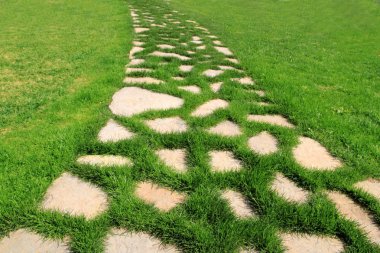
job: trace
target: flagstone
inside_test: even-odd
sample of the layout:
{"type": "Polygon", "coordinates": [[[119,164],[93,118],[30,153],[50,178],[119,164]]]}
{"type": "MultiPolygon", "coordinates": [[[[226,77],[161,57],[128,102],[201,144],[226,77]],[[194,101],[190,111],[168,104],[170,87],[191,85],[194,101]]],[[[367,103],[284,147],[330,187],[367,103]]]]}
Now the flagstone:
{"type": "Polygon", "coordinates": [[[128,67],[127,69],[126,67],[126,72],[127,74],[137,72],[150,72],[154,71],[152,69],[144,68],[136,68],[128,67]]]}
{"type": "Polygon", "coordinates": [[[253,82],[252,78],[248,77],[243,77],[245,78],[232,78],[231,80],[239,83],[243,85],[252,85],[254,84],[254,80],[253,82]]]}
{"type": "Polygon", "coordinates": [[[130,131],[126,128],[122,126],[112,119],[110,119],[107,123],[100,131],[98,135],[98,140],[102,142],[116,142],[133,138],[135,135],[134,133],[130,131]]]}
{"type": "Polygon", "coordinates": [[[237,59],[231,58],[226,58],[226,60],[235,64],[239,64],[239,61],[237,59]]]}
{"type": "Polygon", "coordinates": [[[231,66],[219,65],[218,67],[222,70],[231,70],[239,72],[243,72],[241,70],[237,69],[236,68],[231,66]]]}
{"type": "Polygon", "coordinates": [[[157,132],[162,133],[181,133],[187,131],[188,127],[185,121],[183,120],[179,117],[170,117],[168,118],[160,118],[152,120],[148,120],[144,122],[149,126],[149,127],[157,132]]]}
{"type": "Polygon", "coordinates": [[[197,94],[201,93],[201,89],[197,86],[195,85],[191,85],[189,86],[182,86],[178,87],[179,89],[187,91],[192,93],[197,94]]]}
{"type": "Polygon", "coordinates": [[[133,41],[133,45],[136,46],[138,46],[139,47],[144,45],[146,43],[139,41],[133,41]]]}
{"type": "Polygon", "coordinates": [[[173,168],[176,172],[183,173],[187,171],[186,160],[186,150],[184,149],[176,149],[172,150],[168,149],[164,149],[156,151],[156,155],[168,166],[173,168]]]}
{"type": "Polygon", "coordinates": [[[145,49],[142,47],[134,46],[131,50],[129,54],[129,59],[132,59],[130,60],[134,59],[134,55],[139,52],[143,51],[145,49]]]}
{"type": "Polygon", "coordinates": [[[290,128],[294,128],[294,125],[288,122],[288,120],[281,115],[250,115],[247,117],[248,121],[252,121],[261,123],[265,123],[278,126],[290,128]]]}
{"type": "Polygon", "coordinates": [[[235,158],[234,157],[233,153],[229,151],[210,151],[209,154],[211,159],[210,162],[212,170],[212,171],[217,172],[240,171],[242,167],[241,162],[235,158]]]}
{"type": "Polygon", "coordinates": [[[176,47],[168,44],[161,44],[157,46],[159,47],[157,48],[164,49],[173,49],[176,47]]]}
{"type": "Polygon", "coordinates": [[[169,53],[157,51],[155,51],[149,55],[160,57],[177,58],[177,59],[185,61],[188,60],[192,59],[191,58],[175,53],[169,53]]]}
{"type": "Polygon", "coordinates": [[[242,133],[239,126],[233,122],[227,120],[217,124],[217,125],[209,129],[208,132],[219,135],[229,137],[234,136],[238,136],[242,134],[242,133]]]}
{"type": "Polygon", "coordinates": [[[190,51],[185,51],[189,54],[195,54],[195,52],[193,51],[188,50],[190,51]]]}
{"type": "Polygon", "coordinates": [[[218,83],[214,83],[210,85],[211,90],[216,93],[217,92],[220,90],[222,85],[223,85],[223,82],[216,82],[218,83]]]}
{"type": "Polygon", "coordinates": [[[225,47],[215,46],[214,48],[219,52],[225,55],[230,56],[234,54],[229,50],[229,49],[225,47]]]}
{"type": "Polygon", "coordinates": [[[198,36],[192,36],[192,40],[196,41],[200,41],[202,39],[198,36]]]}
{"type": "Polygon", "coordinates": [[[264,131],[255,136],[251,137],[248,141],[248,145],[251,150],[261,155],[268,155],[278,151],[278,142],[276,138],[269,133],[265,131],[264,131]]]}
{"type": "Polygon", "coordinates": [[[271,185],[271,189],[275,192],[280,196],[287,200],[292,202],[301,203],[301,204],[307,202],[309,194],[307,191],[299,187],[292,181],[286,177],[281,173],[277,172],[275,176],[275,178],[271,185]]]}
{"type": "Polygon", "coordinates": [[[367,179],[356,183],[354,186],[357,188],[362,190],[367,193],[371,195],[375,198],[380,201],[380,180],[371,178],[367,179]]]}
{"type": "Polygon", "coordinates": [[[245,198],[241,193],[231,190],[225,190],[222,194],[222,198],[227,201],[234,214],[239,218],[249,218],[257,216],[255,214],[248,204],[246,199],[245,198]]]}
{"type": "Polygon", "coordinates": [[[213,43],[216,45],[221,46],[222,44],[222,42],[218,40],[214,40],[213,43]]]}
{"type": "Polygon", "coordinates": [[[191,115],[191,116],[198,117],[205,117],[210,115],[216,111],[216,110],[223,109],[227,108],[229,104],[228,103],[227,101],[220,99],[215,99],[208,101],[198,107],[191,115]]]}
{"type": "Polygon", "coordinates": [[[182,81],[186,78],[180,77],[172,77],[173,80],[180,81],[182,81]]]}
{"type": "Polygon", "coordinates": [[[127,158],[122,156],[114,155],[86,155],[78,158],[77,161],[80,164],[96,166],[102,167],[119,166],[123,166],[127,165],[131,166],[132,162],[127,158]]]}
{"type": "Polygon", "coordinates": [[[134,66],[139,65],[145,62],[145,60],[143,59],[133,59],[129,62],[128,66],[134,66]]]}
{"type": "Polygon", "coordinates": [[[291,233],[281,233],[280,236],[286,253],[340,253],[344,251],[344,245],[342,241],[336,238],[332,237],[316,235],[305,234],[291,233]]]}
{"type": "Polygon", "coordinates": [[[220,75],[224,73],[224,71],[222,70],[217,70],[209,69],[203,72],[204,77],[205,76],[210,77],[212,78],[220,75]]]}
{"type": "Polygon", "coordinates": [[[164,82],[160,80],[155,78],[149,77],[126,77],[123,81],[124,83],[129,84],[154,84],[156,85],[161,84],[164,82]]]}
{"type": "Polygon", "coordinates": [[[265,96],[265,92],[261,90],[254,90],[253,92],[259,96],[260,97],[264,97],[265,96]]]}
{"type": "Polygon", "coordinates": [[[181,65],[179,68],[180,71],[185,72],[190,72],[193,68],[193,66],[191,65],[181,65]]]}
{"type": "Polygon", "coordinates": [[[197,50],[205,50],[206,49],[206,45],[204,45],[196,47],[197,50]]]}
{"type": "Polygon", "coordinates": [[[137,27],[136,29],[135,27],[135,32],[137,33],[141,33],[151,30],[149,28],[137,27]]]}

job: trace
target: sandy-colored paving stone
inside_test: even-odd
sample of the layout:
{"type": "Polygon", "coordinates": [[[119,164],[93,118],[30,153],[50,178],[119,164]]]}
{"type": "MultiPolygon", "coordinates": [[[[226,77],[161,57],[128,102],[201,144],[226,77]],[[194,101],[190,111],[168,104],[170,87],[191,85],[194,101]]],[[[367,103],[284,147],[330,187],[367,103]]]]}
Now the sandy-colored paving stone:
{"type": "Polygon", "coordinates": [[[209,38],[213,39],[217,39],[218,37],[214,35],[208,35],[209,38]]]}
{"type": "Polygon", "coordinates": [[[271,189],[275,192],[280,196],[289,201],[299,203],[303,203],[307,202],[309,194],[307,191],[299,187],[292,181],[286,177],[281,173],[277,172],[279,173],[276,173],[275,178],[271,185],[271,189]]]}
{"type": "Polygon", "coordinates": [[[187,50],[189,51],[185,51],[189,54],[195,54],[195,52],[193,51],[187,50]]]}
{"type": "Polygon", "coordinates": [[[134,66],[139,65],[145,62],[145,60],[143,59],[133,59],[129,62],[128,66],[134,66]]]}
{"type": "Polygon", "coordinates": [[[166,118],[162,118],[151,120],[144,121],[149,127],[157,132],[162,133],[181,133],[187,131],[188,127],[185,121],[179,117],[170,117],[166,118]]]}
{"type": "Polygon", "coordinates": [[[135,194],[146,203],[154,205],[157,208],[163,211],[169,211],[179,204],[183,203],[186,197],[184,194],[173,191],[166,188],[150,182],[139,182],[136,188],[135,194]]]}
{"type": "Polygon", "coordinates": [[[248,145],[251,150],[261,155],[268,155],[273,153],[277,151],[278,149],[278,142],[276,138],[269,133],[265,131],[264,131],[255,136],[251,137],[248,141],[248,145]]]}
{"type": "Polygon", "coordinates": [[[208,101],[203,104],[196,109],[191,115],[195,117],[205,117],[210,115],[214,113],[216,110],[223,109],[227,108],[229,104],[228,103],[227,101],[220,99],[215,99],[208,101]]]}
{"type": "Polygon", "coordinates": [[[195,44],[199,44],[197,45],[203,44],[203,42],[199,40],[192,40],[191,42],[195,44]]]}
{"type": "Polygon", "coordinates": [[[66,242],[62,240],[50,239],[45,238],[33,232],[31,232],[25,229],[21,229],[14,231],[0,240],[0,252],[5,253],[70,253],[69,247],[66,242]]]}
{"type": "Polygon", "coordinates": [[[151,72],[154,70],[147,68],[138,68],[128,67],[127,69],[126,67],[126,72],[127,74],[137,72],[151,72]]]}
{"type": "Polygon", "coordinates": [[[197,50],[205,50],[206,49],[206,45],[204,45],[196,47],[197,50]]]}
{"type": "Polygon", "coordinates": [[[131,50],[129,54],[129,59],[132,59],[130,60],[134,59],[134,55],[137,53],[141,52],[145,49],[143,47],[135,46],[131,49],[131,50]]]}
{"type": "Polygon", "coordinates": [[[295,159],[300,165],[308,169],[317,170],[334,170],[342,165],[340,161],[332,156],[325,147],[324,147],[318,142],[310,138],[306,137],[299,137],[299,144],[294,148],[292,152],[295,159]]]}
{"type": "Polygon", "coordinates": [[[243,72],[241,70],[237,69],[236,68],[231,66],[219,65],[218,67],[222,70],[231,70],[239,72],[243,72]]]}
{"type": "Polygon", "coordinates": [[[232,78],[231,80],[239,83],[243,85],[253,85],[254,83],[254,82],[251,77],[245,77],[243,78],[232,78]]]}
{"type": "Polygon", "coordinates": [[[107,123],[100,131],[98,134],[98,140],[102,142],[117,142],[119,141],[133,138],[135,134],[130,131],[116,122],[112,119],[110,119],[107,123]]]}
{"type": "Polygon", "coordinates": [[[163,245],[161,241],[158,239],[149,235],[149,234],[141,232],[130,232],[124,229],[120,229],[113,228],[109,233],[105,242],[105,253],[179,253],[175,246],[169,245],[163,245]]]}
{"type": "Polygon", "coordinates": [[[101,167],[119,166],[123,166],[127,165],[131,166],[132,164],[131,160],[125,157],[116,155],[86,155],[78,158],[77,161],[80,164],[96,166],[101,167]]]}
{"type": "Polygon", "coordinates": [[[136,46],[138,46],[139,47],[144,45],[146,43],[139,41],[133,41],[133,45],[136,46]]]}
{"type": "Polygon", "coordinates": [[[237,59],[231,58],[226,58],[226,60],[230,62],[235,64],[239,64],[239,61],[237,59]]]}
{"type": "Polygon", "coordinates": [[[186,163],[186,150],[184,149],[176,149],[172,150],[168,149],[164,149],[156,151],[156,155],[168,166],[173,168],[175,170],[180,173],[182,173],[186,172],[187,168],[186,163]]]}
{"type": "Polygon", "coordinates": [[[42,209],[56,211],[76,216],[83,216],[87,219],[91,219],[97,216],[106,210],[108,206],[107,194],[105,193],[93,184],[83,181],[77,177],[67,173],[63,173],[59,178],[54,181],[45,194],[44,199],[41,205],[42,209]]]}
{"type": "Polygon", "coordinates": [[[180,67],[179,65],[179,70],[183,72],[190,72],[193,68],[193,66],[191,65],[181,65],[180,67]]]}
{"type": "Polygon", "coordinates": [[[222,70],[217,70],[209,69],[203,72],[204,77],[205,76],[210,77],[212,78],[220,75],[224,73],[224,71],[222,70]]]}
{"type": "Polygon", "coordinates": [[[221,41],[217,40],[214,40],[213,42],[214,44],[219,46],[223,45],[221,41]]]}
{"type": "Polygon", "coordinates": [[[116,115],[129,117],[130,116],[141,113],[151,110],[163,110],[180,108],[184,103],[183,99],[179,98],[166,94],[158,93],[137,87],[125,87],[120,90],[113,95],[112,101],[109,107],[112,112],[116,115]],[[149,103],[146,102],[149,101],[149,103]]]}
{"type": "Polygon", "coordinates": [[[380,229],[376,224],[374,220],[372,215],[371,215],[359,205],[355,203],[352,199],[347,196],[346,195],[336,191],[331,191],[327,193],[328,197],[335,205],[340,214],[346,218],[350,220],[355,222],[367,235],[372,242],[376,244],[380,245],[380,229]]]}
{"type": "Polygon", "coordinates": [[[156,85],[161,84],[164,82],[155,78],[149,77],[126,77],[123,82],[127,84],[154,84],[156,85]]]}
{"type": "Polygon", "coordinates": [[[159,47],[157,48],[164,49],[173,49],[176,47],[168,44],[161,44],[157,46],[159,47]]]}
{"type": "Polygon", "coordinates": [[[183,46],[188,46],[188,44],[184,42],[180,44],[183,46]]]}
{"type": "Polygon", "coordinates": [[[181,77],[177,76],[179,77],[172,77],[173,80],[180,81],[182,81],[186,78],[181,77]]]}
{"type": "Polygon", "coordinates": [[[241,253],[256,253],[258,252],[253,249],[249,249],[243,248],[245,249],[242,249],[238,252],[241,253]]]}
{"type": "Polygon", "coordinates": [[[288,120],[281,115],[250,115],[247,117],[248,121],[252,121],[261,123],[265,123],[278,126],[290,128],[294,128],[294,125],[288,122],[288,120]]]}
{"type": "Polygon", "coordinates": [[[208,130],[208,132],[219,135],[229,137],[241,135],[242,133],[240,127],[235,123],[227,120],[217,124],[216,126],[212,127],[208,130]]]}
{"type": "Polygon", "coordinates": [[[366,192],[374,197],[380,201],[380,181],[376,179],[370,178],[369,179],[359,182],[354,185],[355,187],[360,189],[366,192]]]}
{"type": "Polygon", "coordinates": [[[214,48],[219,52],[227,56],[230,56],[234,54],[229,50],[229,49],[225,47],[215,46],[214,48]]]}
{"type": "Polygon", "coordinates": [[[305,234],[289,233],[282,233],[280,236],[286,253],[341,253],[344,249],[344,245],[342,241],[336,238],[332,237],[316,235],[305,234]]]}
{"type": "Polygon", "coordinates": [[[136,34],[137,33],[141,33],[151,30],[149,28],[137,27],[135,29],[136,34]]]}
{"type": "Polygon", "coordinates": [[[198,36],[192,36],[192,40],[196,41],[200,41],[202,39],[198,36]]]}
{"type": "Polygon", "coordinates": [[[180,60],[187,61],[185,60],[189,60],[192,58],[175,53],[169,53],[157,51],[154,51],[154,52],[150,54],[150,55],[158,57],[159,57],[176,58],[180,60]]]}
{"type": "Polygon", "coordinates": [[[226,190],[221,194],[222,198],[226,200],[234,213],[238,218],[248,218],[257,216],[255,214],[248,204],[246,199],[245,198],[241,193],[231,190],[226,190]]]}
{"type": "Polygon", "coordinates": [[[209,153],[211,160],[210,158],[210,163],[212,170],[212,171],[217,172],[240,171],[242,167],[241,162],[235,158],[233,153],[229,151],[211,151],[209,153]]]}
{"type": "Polygon", "coordinates": [[[201,91],[200,87],[199,87],[195,85],[192,85],[188,86],[184,86],[178,87],[179,89],[187,91],[192,93],[197,94],[201,93],[201,91]]]}
{"type": "Polygon", "coordinates": [[[259,96],[260,97],[264,97],[265,96],[265,92],[261,90],[254,90],[253,92],[259,96]]]}
{"type": "Polygon", "coordinates": [[[263,107],[272,105],[272,104],[265,102],[252,102],[255,104],[259,106],[263,106],[263,107]]]}
{"type": "Polygon", "coordinates": [[[220,90],[223,84],[223,82],[216,82],[218,83],[214,83],[210,85],[210,89],[214,92],[216,93],[217,92],[220,90]]]}

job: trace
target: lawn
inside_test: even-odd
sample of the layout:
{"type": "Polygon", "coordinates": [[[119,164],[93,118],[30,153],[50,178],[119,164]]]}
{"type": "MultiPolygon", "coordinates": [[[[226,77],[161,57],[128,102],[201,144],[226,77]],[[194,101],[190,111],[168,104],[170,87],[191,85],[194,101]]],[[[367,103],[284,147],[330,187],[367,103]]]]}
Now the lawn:
{"type": "MultiPolygon", "coordinates": [[[[250,247],[265,252],[282,252],[278,231],[285,231],[336,236],[344,242],[346,252],[380,252],[380,247],[373,245],[355,224],[341,217],[324,193],[329,190],[344,192],[372,214],[376,223],[380,225],[380,204],[375,198],[353,187],[354,183],[370,178],[379,178],[380,128],[380,9],[377,1],[334,1],[204,0],[172,0],[167,3],[157,0],[131,1],[140,14],[149,11],[156,19],[156,23],[166,22],[164,15],[173,8],[186,15],[176,17],[182,21],[189,19],[198,21],[232,50],[241,63],[239,67],[257,81],[253,88],[239,85],[228,80],[242,75],[229,70],[215,79],[203,77],[201,73],[223,61],[223,57],[214,50],[206,49],[212,63],[192,45],[191,50],[196,51],[189,63],[196,67],[189,73],[177,73],[181,60],[165,58],[167,65],[160,65],[162,58],[148,56],[158,44],[168,43],[176,46],[175,52],[183,54],[187,48],[180,43],[188,42],[191,36],[202,34],[189,23],[177,42],[169,38],[179,37],[179,30],[172,23],[169,29],[152,28],[148,37],[138,37],[145,42],[145,50],[137,55],[147,59],[142,67],[157,69],[149,75],[166,82],[162,85],[139,85],[144,88],[182,98],[185,102],[182,108],[165,111],[148,112],[131,117],[112,116],[108,108],[112,95],[123,86],[124,65],[128,63],[128,52],[132,47],[133,29],[127,2],[122,0],[68,1],[31,0],[27,3],[20,1],[1,1],[0,42],[0,237],[19,228],[28,228],[50,238],[70,237],[70,247],[75,252],[103,252],[104,239],[109,229],[115,226],[148,233],[187,252],[237,252],[242,247],[250,247]],[[108,210],[93,220],[42,210],[40,204],[47,189],[65,170],[97,185],[108,194],[110,204],[108,210]],[[291,154],[299,136],[308,136],[318,141],[343,162],[343,167],[331,172],[306,170],[295,163],[291,154]],[[151,181],[185,194],[187,201],[169,212],[161,212],[134,196],[135,185],[142,181],[151,181]],[[268,187],[276,172],[281,172],[311,194],[306,204],[293,204],[279,197],[268,187]],[[136,138],[114,144],[103,144],[96,140],[97,133],[111,116],[137,134],[136,138]],[[218,193],[227,188],[238,190],[245,196],[258,217],[238,220],[218,193]],[[241,172],[215,173],[211,171],[207,154],[210,150],[229,150],[241,161],[244,168],[241,172]],[[76,164],[77,157],[89,154],[104,154],[121,155],[131,158],[133,165],[121,168],[101,168],[76,164]],[[247,139],[265,129],[279,139],[280,153],[268,156],[258,156],[247,147],[247,139]],[[142,121],[179,115],[187,122],[191,130],[183,134],[158,134],[147,127],[142,121]],[[163,149],[187,149],[188,173],[178,174],[158,160],[154,150],[163,149]],[[282,114],[297,127],[293,129],[252,123],[246,120],[247,114],[282,114]],[[243,134],[235,138],[225,138],[209,134],[205,130],[226,119],[240,124],[243,134]],[[209,100],[219,98],[228,101],[229,107],[204,118],[190,116],[194,109],[209,100]],[[201,95],[194,95],[177,87],[196,84],[202,89],[201,95]],[[226,82],[216,95],[208,86],[214,80],[226,82]],[[259,98],[251,89],[265,90],[266,98],[259,98]],[[256,102],[272,103],[269,107],[258,106],[256,102]],[[184,82],[172,80],[177,75],[184,77],[184,82]]],[[[140,77],[145,74],[138,73],[131,76],[140,77]]]]}

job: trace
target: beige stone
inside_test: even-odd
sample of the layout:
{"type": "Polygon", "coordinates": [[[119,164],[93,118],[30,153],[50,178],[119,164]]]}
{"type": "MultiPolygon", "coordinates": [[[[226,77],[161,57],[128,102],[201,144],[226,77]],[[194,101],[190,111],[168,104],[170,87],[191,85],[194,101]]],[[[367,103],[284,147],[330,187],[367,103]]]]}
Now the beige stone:
{"type": "MultiPolygon", "coordinates": [[[[147,68],[139,68],[129,67],[127,68],[126,69],[126,74],[128,74],[138,72],[151,72],[154,70],[147,68]]],[[[161,83],[160,81],[159,83],[161,83]]]]}
{"type": "Polygon", "coordinates": [[[214,93],[219,92],[219,91],[221,88],[223,84],[223,82],[216,82],[218,83],[214,83],[210,85],[210,88],[214,93]]]}
{"type": "Polygon", "coordinates": [[[145,60],[143,59],[133,59],[129,62],[128,66],[136,66],[141,64],[145,62],[145,60]]]}
{"type": "Polygon", "coordinates": [[[239,83],[243,85],[252,85],[254,84],[254,80],[253,82],[252,78],[248,77],[243,77],[245,78],[232,78],[231,80],[239,83]]]}
{"type": "Polygon", "coordinates": [[[175,53],[169,53],[157,51],[154,51],[154,52],[150,54],[150,55],[158,57],[175,58],[176,58],[183,61],[189,60],[192,58],[175,53]]]}
{"type": "Polygon", "coordinates": [[[380,201],[380,181],[376,179],[369,178],[369,179],[359,182],[354,185],[355,187],[364,191],[371,195],[375,198],[380,201]]]}
{"type": "Polygon", "coordinates": [[[249,218],[254,217],[256,216],[248,204],[246,199],[245,198],[241,193],[231,190],[225,190],[222,194],[222,198],[226,200],[228,203],[234,214],[239,218],[249,218]]]}
{"type": "Polygon", "coordinates": [[[130,131],[126,128],[120,125],[112,119],[110,119],[107,123],[100,131],[98,134],[98,140],[102,142],[117,142],[119,141],[133,138],[135,134],[130,131]]]}
{"type": "Polygon", "coordinates": [[[226,58],[226,60],[235,64],[239,64],[239,61],[237,59],[231,58],[226,58]]]}
{"type": "Polygon", "coordinates": [[[299,187],[292,181],[286,177],[281,173],[277,172],[279,173],[276,173],[275,178],[271,185],[271,189],[275,192],[280,196],[287,200],[292,202],[301,203],[301,204],[307,202],[309,194],[307,191],[299,187]]]}
{"type": "Polygon", "coordinates": [[[148,29],[150,28],[136,27],[135,29],[136,34],[137,33],[142,33],[150,30],[148,29]]]}
{"type": "Polygon", "coordinates": [[[186,78],[180,77],[172,77],[173,80],[180,81],[182,81],[186,78]]]}
{"type": "Polygon", "coordinates": [[[365,210],[346,195],[336,191],[328,191],[328,197],[335,205],[341,215],[350,220],[355,222],[367,235],[372,242],[376,244],[380,245],[380,230],[375,221],[372,215],[371,215],[365,210]]]}
{"type": "Polygon", "coordinates": [[[41,206],[45,210],[50,210],[64,213],[75,216],[83,216],[87,219],[91,219],[96,217],[107,209],[108,205],[107,195],[101,190],[93,184],[83,181],[77,177],[67,173],[63,173],[59,178],[54,181],[52,185],[48,188],[41,206]]]}
{"type": "Polygon", "coordinates": [[[176,149],[172,150],[168,149],[164,149],[156,151],[156,155],[168,166],[173,168],[175,170],[180,173],[183,173],[187,171],[186,160],[186,150],[184,149],[176,149]]]}
{"type": "Polygon", "coordinates": [[[184,202],[186,195],[173,191],[150,182],[140,182],[137,186],[135,192],[137,196],[145,202],[154,206],[162,211],[169,211],[178,205],[184,202]]]}
{"type": "Polygon", "coordinates": [[[144,48],[136,46],[134,46],[131,50],[129,54],[129,58],[130,60],[134,59],[134,55],[137,53],[141,52],[145,49],[144,48]]]}
{"type": "Polygon", "coordinates": [[[209,69],[203,72],[204,77],[205,76],[210,77],[215,77],[220,75],[224,73],[224,71],[222,70],[217,70],[209,69]]]}
{"type": "Polygon", "coordinates": [[[273,153],[277,151],[278,149],[278,143],[276,138],[274,137],[269,133],[265,131],[264,131],[255,136],[251,137],[248,141],[248,145],[251,150],[261,155],[268,155],[273,153]]]}
{"type": "Polygon", "coordinates": [[[280,236],[282,240],[284,248],[286,253],[341,253],[344,249],[344,245],[342,241],[333,237],[322,236],[316,235],[303,234],[289,233],[282,233],[280,236]]]}
{"type": "Polygon", "coordinates": [[[204,43],[201,41],[195,40],[190,41],[194,44],[198,44],[199,45],[204,43]]]}
{"type": "Polygon", "coordinates": [[[199,50],[205,50],[206,49],[206,45],[201,45],[203,46],[197,46],[196,49],[199,50]]]}
{"type": "Polygon", "coordinates": [[[234,157],[233,153],[229,151],[210,151],[209,154],[211,159],[210,162],[212,170],[212,171],[217,172],[240,171],[242,167],[241,162],[235,158],[234,157]]]}
{"type": "Polygon", "coordinates": [[[219,65],[218,67],[222,70],[231,70],[239,72],[243,72],[241,70],[237,69],[236,68],[231,66],[219,65]]]}
{"type": "Polygon", "coordinates": [[[228,103],[227,101],[219,99],[213,99],[199,106],[191,115],[195,117],[205,117],[210,115],[214,113],[216,110],[223,109],[227,108],[229,104],[228,103]]]}
{"type": "Polygon", "coordinates": [[[173,49],[176,47],[171,45],[165,44],[161,44],[157,46],[159,47],[157,48],[164,49],[173,49]]]}
{"type": "Polygon", "coordinates": [[[77,161],[80,164],[102,167],[123,166],[127,165],[131,166],[132,162],[127,158],[122,156],[110,155],[86,155],[78,158],[77,161]]]}
{"type": "Polygon", "coordinates": [[[198,36],[192,36],[192,40],[196,41],[200,41],[202,39],[198,36]]]}
{"type": "Polygon", "coordinates": [[[234,54],[229,50],[229,49],[225,47],[215,46],[214,48],[219,52],[227,56],[230,56],[234,54]]]}
{"type": "Polygon", "coordinates": [[[261,90],[254,90],[253,92],[259,96],[260,97],[264,97],[265,96],[265,92],[261,90]]]}
{"type": "Polygon", "coordinates": [[[187,50],[189,51],[185,51],[189,54],[195,54],[195,52],[193,51],[187,50]]]}
{"type": "Polygon", "coordinates": [[[133,45],[136,46],[138,46],[139,47],[144,45],[146,43],[139,41],[133,41],[133,45]]]}
{"type": "Polygon", "coordinates": [[[180,71],[185,72],[190,72],[193,68],[193,66],[191,65],[181,65],[179,68],[180,71]]]}
{"type": "Polygon", "coordinates": [[[164,82],[155,78],[149,77],[126,77],[123,82],[127,84],[154,84],[156,85],[161,84],[164,82]]]}
{"type": "Polygon", "coordinates": [[[239,126],[233,122],[227,120],[217,124],[217,125],[209,129],[208,132],[219,135],[228,137],[241,135],[242,133],[239,126]]]}
{"type": "Polygon", "coordinates": [[[128,117],[151,110],[163,110],[180,108],[184,103],[183,99],[178,98],[167,94],[158,93],[137,87],[125,87],[120,90],[113,95],[112,101],[109,107],[112,112],[113,113],[120,116],[124,116],[128,117]]]}
{"type": "Polygon", "coordinates": [[[192,93],[197,94],[201,93],[201,89],[197,86],[195,85],[191,85],[189,86],[184,86],[178,87],[179,89],[187,91],[192,93]]]}
{"type": "Polygon", "coordinates": [[[179,133],[186,132],[188,128],[188,127],[185,121],[179,117],[169,117],[167,118],[162,118],[151,120],[144,121],[149,127],[157,132],[162,133],[179,133]]]}
{"type": "Polygon", "coordinates": [[[222,42],[218,40],[215,40],[212,42],[216,45],[221,46],[224,44],[222,42]]]}
{"type": "Polygon", "coordinates": [[[278,126],[290,128],[294,128],[294,125],[290,123],[289,123],[287,119],[280,115],[250,115],[246,118],[250,121],[265,123],[278,126]]]}
{"type": "Polygon", "coordinates": [[[209,38],[213,39],[217,39],[218,37],[214,35],[208,35],[209,38]]]}
{"type": "Polygon", "coordinates": [[[256,253],[258,252],[253,249],[249,249],[243,248],[245,249],[242,249],[238,252],[241,253],[256,253]]]}

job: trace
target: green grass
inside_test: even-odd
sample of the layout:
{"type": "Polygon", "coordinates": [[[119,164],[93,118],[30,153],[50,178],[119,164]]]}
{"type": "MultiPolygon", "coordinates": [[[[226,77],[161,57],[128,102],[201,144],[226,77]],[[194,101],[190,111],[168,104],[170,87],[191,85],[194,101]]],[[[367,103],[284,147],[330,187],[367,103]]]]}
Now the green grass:
{"type": "MultiPolygon", "coordinates": [[[[149,56],[143,66],[157,69],[150,76],[166,80],[162,86],[144,85],[148,89],[182,97],[186,103],[181,109],[146,113],[129,118],[114,117],[121,123],[138,134],[136,138],[115,144],[102,144],[95,140],[97,133],[111,115],[107,108],[113,93],[121,86],[131,38],[131,25],[126,3],[122,1],[54,1],[32,0],[26,7],[24,2],[2,2],[0,26],[5,28],[0,37],[0,47],[1,85],[0,134],[0,235],[21,227],[27,227],[46,236],[71,238],[70,247],[75,252],[102,252],[104,238],[109,228],[122,226],[130,230],[150,232],[165,242],[175,244],[185,252],[236,252],[241,246],[252,246],[264,252],[282,252],[277,231],[295,231],[339,236],[346,243],[346,252],[380,252],[353,223],[341,218],[322,192],[328,189],[337,189],[346,193],[371,212],[380,224],[380,204],[368,195],[353,188],[351,184],[369,177],[380,177],[378,169],[380,107],[379,94],[379,35],[375,30],[380,25],[378,3],[369,1],[341,2],[319,1],[311,3],[300,1],[227,1],[174,0],[172,4],[188,16],[180,19],[195,19],[208,28],[236,53],[243,69],[254,76],[260,89],[267,91],[268,98],[260,99],[245,88],[226,80],[241,75],[231,70],[217,78],[226,82],[219,94],[214,94],[209,88],[210,80],[200,75],[203,70],[220,65],[224,57],[209,48],[207,52],[214,60],[200,64],[179,83],[170,79],[178,74],[179,61],[167,59],[168,65],[158,65],[160,59],[149,56]],[[39,205],[47,188],[65,170],[100,186],[110,197],[110,210],[91,221],[41,210],[39,205]],[[334,172],[315,172],[306,170],[295,163],[290,153],[300,135],[309,136],[321,142],[335,155],[344,161],[344,167],[334,172]],[[188,194],[186,202],[168,213],[162,213],[133,196],[136,182],[149,180],[188,194]],[[276,171],[280,171],[314,194],[306,205],[294,205],[276,196],[268,187],[276,171]],[[225,202],[220,199],[219,190],[234,188],[246,196],[260,218],[237,220],[225,202]],[[244,163],[244,170],[238,173],[211,173],[206,152],[213,150],[231,150],[244,163]],[[192,129],[184,134],[159,135],[145,126],[142,120],[181,114],[192,129]],[[111,168],[97,168],[75,164],[76,157],[87,154],[117,154],[130,157],[134,163],[133,167],[111,168]],[[180,175],[163,165],[153,153],[158,148],[187,148],[190,172],[180,175]],[[280,153],[262,158],[252,153],[246,145],[247,138],[267,129],[280,140],[280,153]],[[246,115],[250,113],[282,113],[298,126],[295,130],[247,122],[246,115]],[[225,119],[229,119],[241,125],[244,134],[237,138],[222,138],[207,134],[206,129],[225,119]],[[230,102],[230,107],[201,120],[189,115],[197,106],[212,98],[221,98],[230,102]],[[187,84],[198,84],[203,94],[195,96],[176,87],[187,84]],[[255,101],[273,102],[275,106],[261,107],[255,105],[255,101]]],[[[181,41],[164,40],[180,33],[174,25],[169,25],[169,30],[151,29],[144,51],[138,54],[145,58],[160,42],[176,45],[175,51],[182,54],[188,49],[179,43],[189,41],[192,35],[202,34],[188,23],[181,41]]],[[[134,7],[152,11],[160,24],[168,7],[157,0],[133,1],[134,7]],[[156,10],[155,5],[165,6],[163,10],[156,10]]],[[[206,60],[200,52],[192,57],[191,64],[206,60]]]]}

